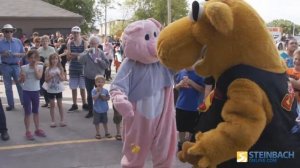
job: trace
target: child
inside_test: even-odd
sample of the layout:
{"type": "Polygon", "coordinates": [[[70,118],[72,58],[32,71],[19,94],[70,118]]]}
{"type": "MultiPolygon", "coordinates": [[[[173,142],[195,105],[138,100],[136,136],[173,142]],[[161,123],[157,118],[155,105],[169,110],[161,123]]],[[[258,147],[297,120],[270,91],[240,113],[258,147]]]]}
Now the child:
{"type": "Polygon", "coordinates": [[[94,112],[93,117],[94,115],[94,120],[93,122],[95,126],[96,130],[96,134],[95,138],[97,139],[101,139],[101,137],[99,129],[99,123],[102,123],[105,131],[105,137],[107,138],[111,138],[111,136],[108,132],[107,122],[108,120],[107,116],[108,106],[108,101],[110,98],[108,91],[104,88],[103,87],[105,83],[105,79],[103,76],[99,75],[98,74],[95,78],[95,86],[96,86],[92,91],[92,97],[94,101],[93,112],[94,112]]]}
{"type": "Polygon", "coordinates": [[[194,70],[190,67],[180,71],[177,76],[176,81],[175,89],[178,90],[178,98],[176,104],[176,116],[177,130],[179,131],[179,135],[178,150],[182,150],[181,149],[182,144],[186,141],[186,137],[189,136],[188,140],[190,140],[190,138],[191,134],[195,133],[194,129],[196,125],[198,117],[199,114],[197,109],[199,104],[203,101],[204,91],[204,79],[196,74],[194,70]],[[190,135],[186,134],[190,132],[190,135]]]}
{"type": "Polygon", "coordinates": [[[300,72],[300,49],[298,49],[294,52],[293,61],[294,66],[293,68],[289,68],[286,73],[290,78],[291,83],[295,90],[297,103],[297,110],[298,116],[296,120],[300,125],[300,90],[299,86],[300,72]]]}
{"type": "Polygon", "coordinates": [[[38,115],[39,107],[39,99],[40,81],[43,71],[43,65],[39,65],[39,55],[37,51],[36,50],[32,50],[27,53],[27,59],[29,63],[29,64],[21,66],[20,79],[19,78],[20,83],[24,83],[22,84],[23,92],[23,99],[24,101],[23,106],[25,113],[24,121],[26,132],[25,136],[29,140],[34,140],[34,138],[32,134],[29,129],[30,125],[30,116],[32,112],[33,114],[33,119],[35,126],[36,130],[35,131],[35,135],[41,137],[46,137],[44,131],[39,128],[39,113],[38,115]]]}
{"type": "Polygon", "coordinates": [[[50,127],[52,128],[56,127],[55,117],[54,112],[55,105],[55,101],[54,99],[56,98],[60,116],[60,124],[58,124],[62,127],[65,127],[66,125],[64,122],[64,114],[62,104],[62,92],[64,89],[63,81],[65,80],[65,74],[62,66],[59,60],[59,55],[56,53],[54,53],[49,56],[49,67],[46,69],[45,74],[45,80],[46,84],[45,88],[47,92],[50,102],[50,109],[51,121],[50,127]]]}

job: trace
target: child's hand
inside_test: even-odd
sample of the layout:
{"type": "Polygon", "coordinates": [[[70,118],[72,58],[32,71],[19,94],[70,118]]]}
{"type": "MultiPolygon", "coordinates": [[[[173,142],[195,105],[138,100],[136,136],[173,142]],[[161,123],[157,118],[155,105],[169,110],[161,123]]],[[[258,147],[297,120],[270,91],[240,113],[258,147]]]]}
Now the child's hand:
{"type": "Polygon", "coordinates": [[[19,78],[19,82],[22,83],[26,82],[25,81],[25,74],[23,73],[21,73],[19,78]]]}

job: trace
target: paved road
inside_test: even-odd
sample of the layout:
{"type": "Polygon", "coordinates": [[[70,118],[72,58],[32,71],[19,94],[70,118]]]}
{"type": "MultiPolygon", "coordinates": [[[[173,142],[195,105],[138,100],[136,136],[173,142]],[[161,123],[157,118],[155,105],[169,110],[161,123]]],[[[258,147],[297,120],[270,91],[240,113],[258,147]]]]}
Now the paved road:
{"type": "MultiPolygon", "coordinates": [[[[15,86],[13,86],[14,90],[14,95],[16,103],[16,110],[6,112],[8,127],[11,138],[11,140],[6,142],[0,141],[0,168],[119,168],[121,156],[122,142],[111,139],[94,140],[95,131],[91,119],[84,118],[87,112],[80,109],[78,111],[71,113],[66,113],[66,119],[67,127],[61,128],[62,127],[53,128],[49,128],[50,120],[49,108],[40,108],[40,118],[41,128],[45,130],[47,137],[45,138],[36,138],[36,140],[32,142],[26,140],[24,136],[25,130],[23,122],[23,111],[19,101],[15,86]]],[[[71,92],[67,86],[63,94],[63,102],[65,113],[72,103],[71,92]]],[[[111,103],[110,106],[110,111],[108,112],[109,120],[109,130],[112,135],[115,135],[115,126],[112,121],[112,116],[111,103]]],[[[7,107],[3,83],[4,82],[0,82],[0,94],[4,107],[7,107]]],[[[180,162],[176,159],[174,164],[174,168],[190,168],[191,166],[180,162]]],[[[149,157],[145,168],[151,167],[151,158],[149,157]]],[[[80,99],[78,97],[78,103],[81,107],[80,99]]],[[[105,87],[108,88],[110,84],[106,84],[105,87]]],[[[41,99],[41,104],[43,104],[43,99],[41,99]]],[[[58,111],[56,116],[58,119],[58,111]]],[[[33,131],[33,123],[31,127],[33,131]]]]}

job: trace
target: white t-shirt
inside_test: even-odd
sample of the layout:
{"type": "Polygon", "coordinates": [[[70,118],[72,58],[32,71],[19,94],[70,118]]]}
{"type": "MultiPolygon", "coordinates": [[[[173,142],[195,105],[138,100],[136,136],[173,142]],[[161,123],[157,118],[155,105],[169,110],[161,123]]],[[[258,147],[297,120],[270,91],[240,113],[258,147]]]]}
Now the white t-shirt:
{"type": "MultiPolygon", "coordinates": [[[[39,91],[40,89],[40,79],[37,79],[35,75],[34,69],[27,64],[28,65],[24,65],[20,67],[25,75],[25,80],[23,84],[21,85],[23,89],[23,90],[30,91],[39,91]]],[[[42,71],[43,69],[43,65],[38,65],[38,69],[42,71]]]]}
{"type": "Polygon", "coordinates": [[[52,76],[54,76],[51,80],[47,82],[47,85],[45,89],[46,89],[48,93],[59,93],[63,91],[64,89],[63,81],[61,81],[59,75],[61,72],[59,68],[57,67],[49,69],[48,68],[48,73],[52,76]]]}
{"type": "Polygon", "coordinates": [[[48,46],[47,49],[42,48],[44,47],[39,47],[38,50],[37,50],[41,58],[42,56],[45,60],[44,64],[47,66],[50,64],[48,64],[49,62],[49,56],[54,53],[56,52],[54,48],[50,46],[48,46]]]}

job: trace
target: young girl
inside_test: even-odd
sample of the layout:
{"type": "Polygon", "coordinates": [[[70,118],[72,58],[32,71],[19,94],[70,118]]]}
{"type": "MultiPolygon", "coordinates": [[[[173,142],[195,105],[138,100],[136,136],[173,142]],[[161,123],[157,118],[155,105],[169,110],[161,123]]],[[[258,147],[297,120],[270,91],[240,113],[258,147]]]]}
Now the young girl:
{"type": "Polygon", "coordinates": [[[298,49],[294,52],[293,57],[293,62],[294,66],[293,68],[289,68],[286,73],[287,73],[290,78],[291,83],[294,89],[296,94],[297,106],[297,110],[298,116],[296,120],[300,125],[300,79],[300,49],[298,49]]]}
{"type": "Polygon", "coordinates": [[[45,74],[45,80],[46,84],[45,88],[47,91],[48,96],[50,101],[50,109],[51,121],[50,127],[54,128],[55,127],[57,126],[55,120],[54,110],[55,106],[55,101],[54,99],[56,98],[60,116],[60,124],[58,124],[62,127],[67,126],[64,122],[64,117],[62,103],[62,92],[64,89],[63,81],[65,80],[65,77],[63,68],[59,60],[59,55],[56,53],[49,55],[49,67],[46,69],[45,74]]]}
{"type": "Polygon", "coordinates": [[[40,81],[43,71],[43,65],[39,65],[39,55],[37,51],[36,50],[32,50],[27,53],[27,59],[29,63],[25,65],[21,66],[20,79],[19,78],[20,83],[24,83],[22,84],[23,92],[23,97],[24,101],[23,106],[25,113],[24,122],[26,130],[26,134],[25,135],[28,140],[34,140],[34,138],[32,134],[29,129],[30,125],[30,116],[32,112],[33,114],[33,119],[35,126],[36,130],[35,131],[35,135],[40,137],[44,137],[46,136],[44,132],[44,131],[39,128],[39,113],[38,115],[39,107],[39,99],[40,81]]]}
{"type": "Polygon", "coordinates": [[[94,115],[93,113],[94,119],[94,121],[93,122],[95,126],[96,130],[96,134],[95,138],[97,139],[101,139],[101,137],[99,129],[99,123],[102,123],[105,131],[105,136],[106,138],[110,138],[112,137],[108,132],[107,122],[108,120],[107,116],[108,106],[108,102],[107,102],[110,98],[108,91],[104,88],[103,87],[105,83],[105,79],[103,76],[99,75],[98,74],[95,78],[95,86],[96,86],[92,91],[92,97],[94,101],[94,105],[93,107],[94,115]]]}

